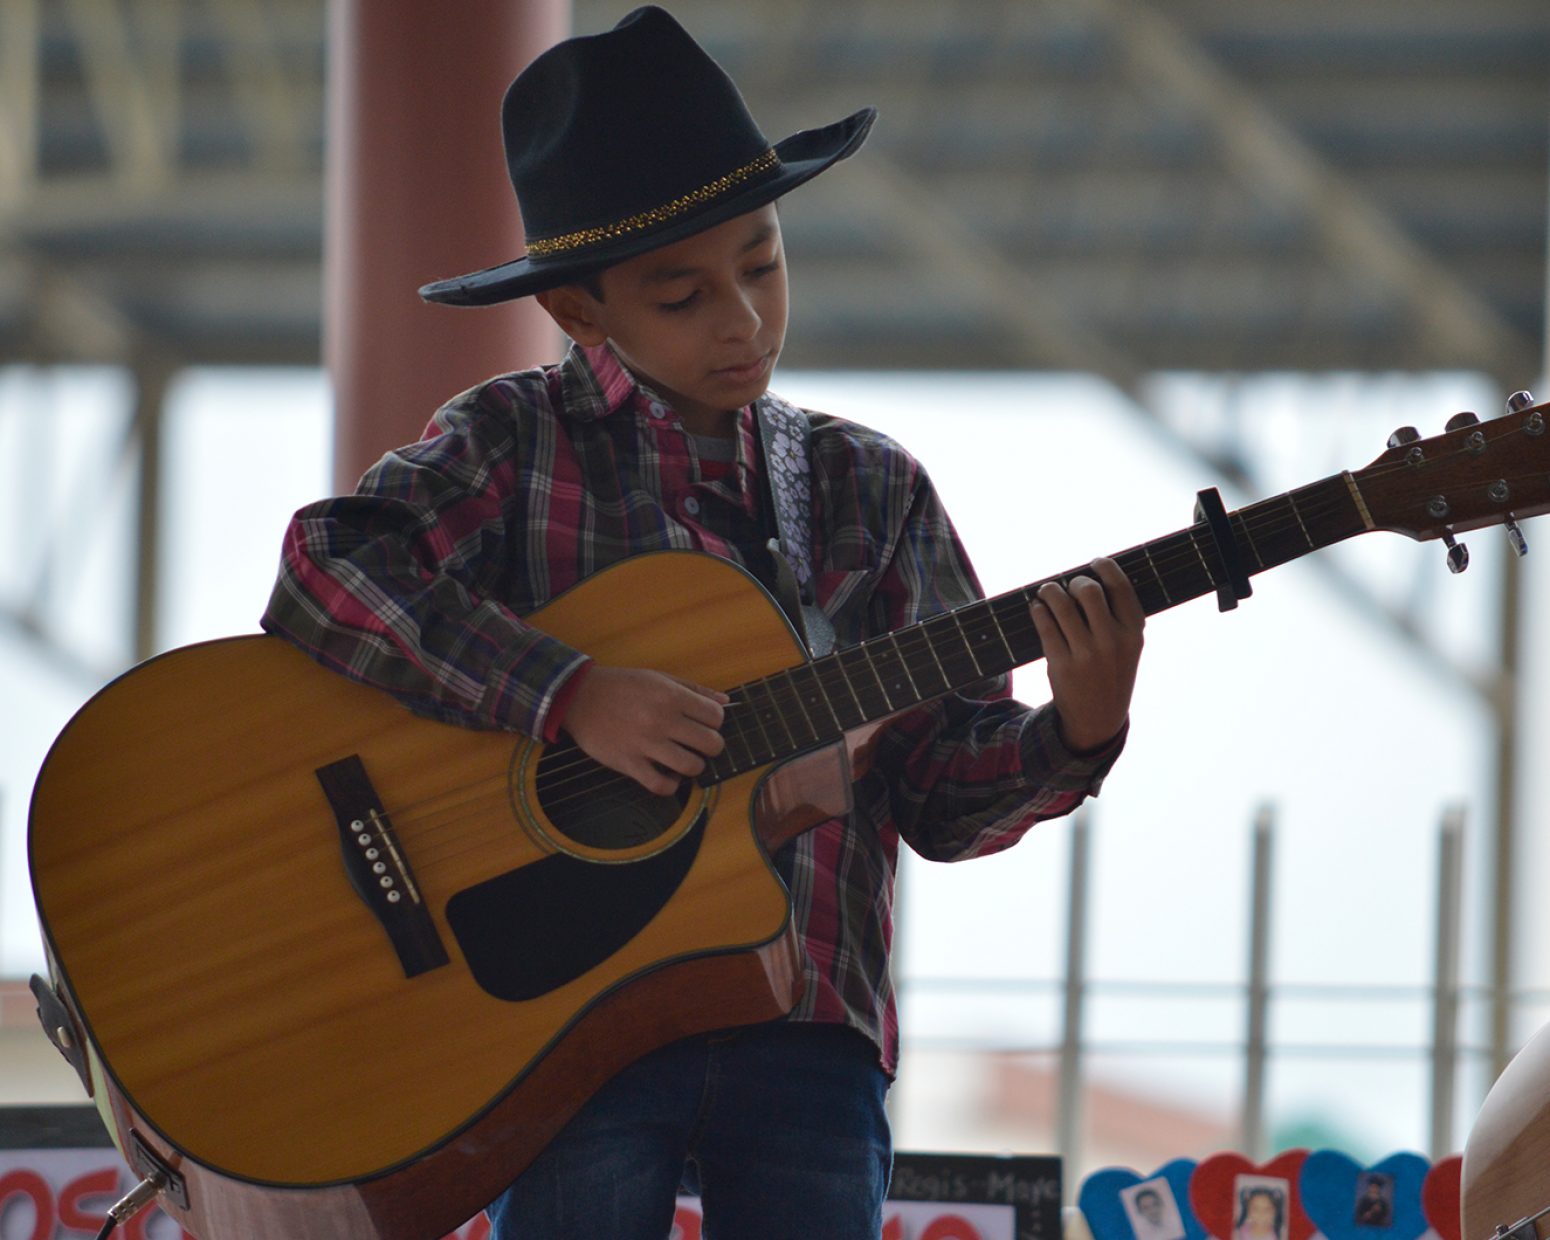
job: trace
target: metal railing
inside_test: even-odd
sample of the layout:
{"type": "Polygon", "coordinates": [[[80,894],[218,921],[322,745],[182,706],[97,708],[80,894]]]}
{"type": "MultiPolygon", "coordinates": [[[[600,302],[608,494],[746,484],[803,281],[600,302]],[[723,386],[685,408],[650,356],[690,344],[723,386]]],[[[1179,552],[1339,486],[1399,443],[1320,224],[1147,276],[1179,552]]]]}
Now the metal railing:
{"type": "MultiPolygon", "coordinates": [[[[1493,1049],[1486,1040],[1465,1040],[1459,1032],[1461,1007],[1472,1003],[1489,1012],[1499,998],[1491,987],[1464,983],[1460,977],[1461,893],[1464,812],[1456,807],[1445,810],[1436,834],[1436,908],[1430,984],[1397,984],[1376,980],[1345,983],[1277,982],[1270,971],[1275,816],[1269,807],[1259,810],[1252,828],[1249,917],[1243,979],[1235,982],[1093,978],[1087,968],[1092,826],[1085,810],[1069,826],[1064,976],[953,978],[905,974],[898,983],[902,1002],[925,996],[1038,998],[1059,1004],[1057,1036],[1030,1043],[941,1032],[912,1034],[906,1025],[906,1046],[1038,1055],[1055,1063],[1054,1150],[1072,1165],[1081,1165],[1082,1109],[1091,1057],[1181,1057],[1238,1062],[1240,1075],[1236,1129],[1239,1150],[1252,1159],[1270,1155],[1266,1087],[1274,1064],[1323,1059],[1358,1059],[1376,1062],[1425,1062],[1428,1067],[1426,1145],[1435,1158],[1461,1149],[1456,1110],[1461,1067],[1473,1063],[1491,1080],[1493,1049]],[[1425,1040],[1276,1040],[1271,1033],[1275,1009],[1301,1003],[1425,1006],[1429,1033],[1425,1040]],[[1104,1037],[1089,1032],[1089,1010],[1094,1000],[1107,998],[1166,1000],[1175,1005],[1233,1004],[1239,1008],[1243,1037],[1104,1037]]],[[[1550,1004],[1550,991],[1524,989],[1507,996],[1508,1007],[1524,1009],[1550,1004]]]]}

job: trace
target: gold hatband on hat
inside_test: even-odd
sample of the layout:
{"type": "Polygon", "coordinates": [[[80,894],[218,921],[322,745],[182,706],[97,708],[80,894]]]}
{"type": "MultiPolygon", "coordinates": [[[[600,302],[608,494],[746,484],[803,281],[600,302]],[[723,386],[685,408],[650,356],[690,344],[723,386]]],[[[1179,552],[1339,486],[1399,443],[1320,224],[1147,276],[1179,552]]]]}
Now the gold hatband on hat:
{"type": "Polygon", "coordinates": [[[545,258],[619,238],[668,221],[695,207],[709,202],[751,178],[778,166],[780,160],[772,147],[753,161],[667,204],[607,225],[589,228],[551,238],[528,241],[527,250],[530,257],[545,258]]]}

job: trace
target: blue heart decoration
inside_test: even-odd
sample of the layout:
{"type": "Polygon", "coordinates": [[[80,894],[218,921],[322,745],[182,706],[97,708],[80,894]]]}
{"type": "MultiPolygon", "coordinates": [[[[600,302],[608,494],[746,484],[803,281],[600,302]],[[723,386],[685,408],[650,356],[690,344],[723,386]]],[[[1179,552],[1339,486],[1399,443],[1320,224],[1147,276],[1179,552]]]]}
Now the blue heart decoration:
{"type": "Polygon", "coordinates": [[[1078,1194],[1078,1204],[1094,1240],[1154,1240],[1138,1234],[1131,1221],[1132,1214],[1122,1193],[1147,1181],[1164,1180],[1172,1194],[1183,1234],[1180,1240],[1209,1240],[1191,1210],[1188,1188],[1196,1163],[1194,1159],[1180,1158],[1166,1164],[1147,1177],[1127,1168],[1106,1168],[1094,1172],[1085,1179],[1078,1194]]]}
{"type": "Polygon", "coordinates": [[[1407,1152],[1396,1153],[1366,1168],[1338,1151],[1321,1150],[1310,1153],[1303,1166],[1299,1182],[1300,1201],[1307,1215],[1328,1240],[1417,1240],[1430,1229],[1422,1204],[1422,1187],[1431,1164],[1423,1155],[1407,1152]]]}

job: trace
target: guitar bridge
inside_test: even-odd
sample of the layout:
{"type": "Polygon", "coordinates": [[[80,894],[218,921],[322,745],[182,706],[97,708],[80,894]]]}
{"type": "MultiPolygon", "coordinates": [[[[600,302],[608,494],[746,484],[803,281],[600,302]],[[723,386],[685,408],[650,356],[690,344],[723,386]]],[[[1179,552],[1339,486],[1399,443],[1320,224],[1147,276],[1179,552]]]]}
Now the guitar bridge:
{"type": "Polygon", "coordinates": [[[411,867],[359,757],[353,755],[314,772],[335,813],[346,874],[353,888],[386,932],[397,953],[406,977],[412,977],[449,963],[449,958],[423,899],[411,867]]]}

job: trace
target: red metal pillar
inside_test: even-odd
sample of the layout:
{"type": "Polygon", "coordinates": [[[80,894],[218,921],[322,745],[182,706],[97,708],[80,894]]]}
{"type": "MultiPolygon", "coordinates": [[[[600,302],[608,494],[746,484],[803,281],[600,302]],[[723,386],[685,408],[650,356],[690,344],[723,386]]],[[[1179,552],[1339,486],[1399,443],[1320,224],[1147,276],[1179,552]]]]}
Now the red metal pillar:
{"type": "Polygon", "coordinates": [[[331,0],[328,40],[328,113],[324,258],[324,359],[332,382],[335,416],[335,487],[352,491],[361,473],[387,450],[419,438],[431,414],[447,398],[492,374],[555,359],[562,344],[556,329],[531,300],[473,309],[426,305],[415,294],[419,284],[512,259],[522,253],[520,216],[506,175],[500,136],[499,103],[509,82],[534,56],[569,33],[569,0],[463,0],[439,4],[416,0],[331,0]]]}

